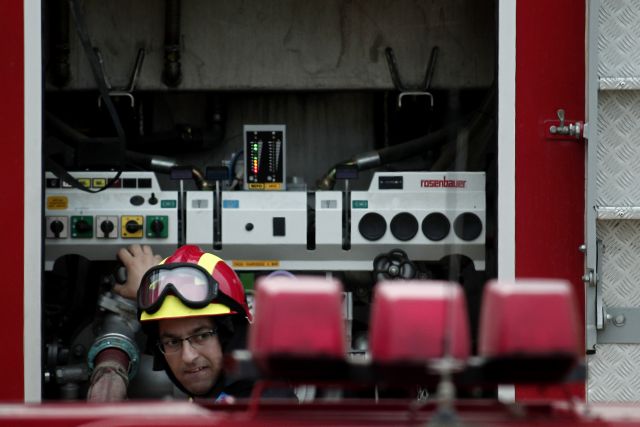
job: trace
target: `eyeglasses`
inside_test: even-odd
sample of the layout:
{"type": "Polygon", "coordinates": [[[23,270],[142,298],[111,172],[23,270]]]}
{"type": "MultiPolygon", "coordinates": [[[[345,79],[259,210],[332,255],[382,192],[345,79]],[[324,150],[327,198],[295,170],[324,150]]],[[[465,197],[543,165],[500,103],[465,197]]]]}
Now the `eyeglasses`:
{"type": "Polygon", "coordinates": [[[158,347],[163,354],[173,354],[179,352],[182,348],[184,340],[186,341],[195,349],[199,349],[210,343],[215,335],[217,335],[217,329],[204,331],[184,338],[168,338],[162,339],[157,343],[158,347]]]}

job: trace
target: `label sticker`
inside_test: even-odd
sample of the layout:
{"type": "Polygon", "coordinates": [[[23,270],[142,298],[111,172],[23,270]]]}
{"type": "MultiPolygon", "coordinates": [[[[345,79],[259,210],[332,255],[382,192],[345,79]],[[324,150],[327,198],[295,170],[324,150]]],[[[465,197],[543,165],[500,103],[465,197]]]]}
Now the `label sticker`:
{"type": "Polygon", "coordinates": [[[52,210],[63,210],[68,208],[68,198],[65,196],[48,196],[47,199],[47,209],[52,210]]]}
{"type": "Polygon", "coordinates": [[[230,209],[238,209],[239,207],[239,200],[235,199],[230,199],[232,200],[223,200],[223,208],[230,209]]]}
{"type": "Polygon", "coordinates": [[[253,267],[251,268],[262,267],[279,267],[280,263],[278,260],[232,260],[232,267],[237,268],[246,268],[253,267]]]}
{"type": "Polygon", "coordinates": [[[192,202],[192,208],[197,209],[207,209],[208,207],[208,200],[206,199],[193,199],[192,202]]]}
{"type": "Polygon", "coordinates": [[[337,200],[321,200],[321,208],[324,209],[337,209],[337,200]]]}
{"type": "Polygon", "coordinates": [[[92,183],[92,187],[95,188],[104,188],[106,185],[106,178],[93,178],[92,183]]]}

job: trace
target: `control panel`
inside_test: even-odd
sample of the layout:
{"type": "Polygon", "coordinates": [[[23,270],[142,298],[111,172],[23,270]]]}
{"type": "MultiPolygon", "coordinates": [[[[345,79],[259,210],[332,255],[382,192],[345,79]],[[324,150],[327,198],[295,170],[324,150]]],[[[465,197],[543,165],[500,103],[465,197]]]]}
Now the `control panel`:
{"type": "Polygon", "coordinates": [[[178,247],[178,192],[168,192],[161,189],[153,172],[123,172],[118,179],[114,180],[115,172],[75,172],[71,174],[81,185],[93,191],[104,189],[98,192],[89,192],[73,187],[63,179],[57,177],[47,171],[45,182],[45,259],[48,269],[58,256],[74,253],[82,255],[90,259],[115,260],[117,249],[135,243],[151,245],[159,254],[168,254],[178,247]]]}
{"type": "Polygon", "coordinates": [[[485,196],[485,174],[481,172],[380,172],[375,174],[368,191],[355,191],[351,193],[351,211],[350,234],[351,250],[377,253],[402,248],[411,259],[436,261],[450,254],[467,255],[474,263],[477,270],[485,270],[486,203],[485,196]]]}
{"type": "Polygon", "coordinates": [[[286,132],[286,125],[244,125],[243,130],[244,139],[245,171],[244,188],[250,190],[284,190],[286,186],[285,150],[286,132]]]}
{"type": "Polygon", "coordinates": [[[89,193],[75,188],[49,173],[46,178],[45,259],[49,264],[61,255],[76,253],[91,259],[113,260],[118,248],[134,243],[151,245],[160,254],[169,254],[182,243],[194,244],[213,252],[239,269],[334,270],[371,270],[373,258],[400,248],[413,261],[438,261],[453,253],[472,259],[477,270],[485,269],[486,213],[484,172],[377,172],[367,191],[352,191],[347,195],[339,191],[222,191],[218,199],[213,191],[186,191],[183,205],[176,191],[162,191],[153,172],[123,172],[118,182],[111,182],[113,172],[79,172],[73,174],[82,185],[95,190],[110,184],[103,192],[89,193]],[[184,210],[184,220],[179,222],[181,205],[184,210]]]}
{"type": "Polygon", "coordinates": [[[221,223],[214,223],[214,195],[210,192],[187,192],[186,197],[186,241],[213,251],[239,269],[334,270],[371,270],[373,259],[380,254],[402,249],[411,260],[428,261],[439,261],[447,255],[463,255],[472,260],[477,270],[485,270],[486,210],[484,173],[452,172],[405,172],[397,173],[379,172],[374,175],[369,190],[350,192],[348,205],[344,205],[345,195],[339,191],[303,192],[299,191],[273,192],[238,191],[221,193],[221,223]],[[221,236],[215,246],[213,236],[221,236]]]}

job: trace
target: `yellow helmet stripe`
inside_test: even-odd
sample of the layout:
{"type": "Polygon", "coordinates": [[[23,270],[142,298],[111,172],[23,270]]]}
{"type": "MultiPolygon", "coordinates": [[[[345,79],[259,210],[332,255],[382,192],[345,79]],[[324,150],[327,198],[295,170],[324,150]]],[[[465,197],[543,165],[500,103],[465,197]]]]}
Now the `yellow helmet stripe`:
{"type": "Polygon", "coordinates": [[[167,295],[160,309],[154,313],[150,314],[144,311],[141,314],[140,321],[167,319],[198,316],[211,316],[228,314],[232,311],[227,306],[220,304],[212,303],[205,307],[196,309],[188,307],[181,302],[178,298],[172,295],[167,295]]]}
{"type": "Polygon", "coordinates": [[[204,253],[200,258],[198,262],[198,265],[202,267],[208,272],[211,274],[213,273],[215,266],[219,260],[221,259],[216,256],[212,254],[208,253],[204,253]]]}

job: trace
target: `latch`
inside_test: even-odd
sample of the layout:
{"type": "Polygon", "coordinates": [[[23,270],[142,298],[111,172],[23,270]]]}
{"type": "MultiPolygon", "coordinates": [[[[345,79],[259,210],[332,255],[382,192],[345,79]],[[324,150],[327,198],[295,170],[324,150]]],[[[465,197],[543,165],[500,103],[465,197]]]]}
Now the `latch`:
{"type": "Polygon", "coordinates": [[[593,354],[596,350],[596,344],[640,344],[640,308],[634,307],[618,307],[606,306],[603,300],[602,267],[605,248],[602,241],[598,239],[596,246],[596,266],[595,271],[589,268],[583,277],[586,287],[586,354],[593,354]]]}
{"type": "Polygon", "coordinates": [[[583,123],[579,121],[565,121],[565,109],[558,109],[557,112],[558,120],[551,120],[545,121],[545,131],[547,139],[582,139],[583,123]]]}

